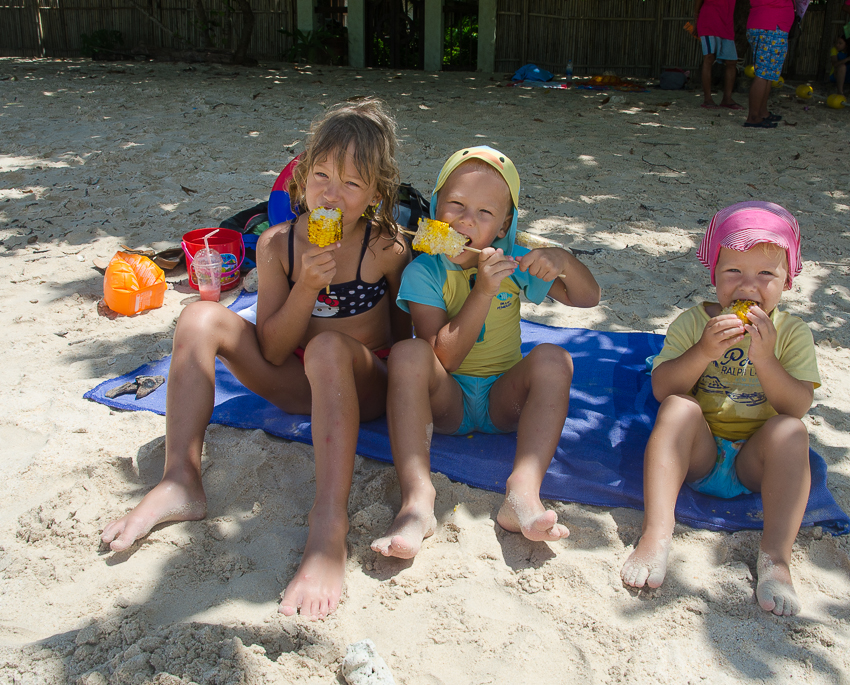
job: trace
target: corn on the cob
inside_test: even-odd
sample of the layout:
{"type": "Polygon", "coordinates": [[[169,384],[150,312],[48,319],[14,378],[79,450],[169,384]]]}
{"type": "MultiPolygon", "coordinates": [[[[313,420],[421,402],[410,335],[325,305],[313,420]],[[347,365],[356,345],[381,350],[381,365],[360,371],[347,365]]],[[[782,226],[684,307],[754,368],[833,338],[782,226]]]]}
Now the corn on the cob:
{"type": "Polygon", "coordinates": [[[730,306],[722,310],[721,314],[734,314],[745,324],[750,324],[751,322],[748,317],[747,314],[751,306],[757,305],[756,301],[748,300],[734,300],[730,306]]]}
{"type": "Polygon", "coordinates": [[[530,249],[557,247],[561,247],[563,246],[553,240],[523,231],[517,231],[515,239],[515,243],[520,246],[530,249]]]}
{"type": "Polygon", "coordinates": [[[414,249],[427,254],[445,254],[450,257],[455,257],[461,254],[466,243],[467,238],[453,230],[448,223],[430,219],[422,218],[419,222],[416,234],[412,243],[414,249]]]}
{"type": "Polygon", "coordinates": [[[323,207],[319,207],[311,211],[308,222],[308,239],[311,244],[321,247],[324,247],[339,241],[342,239],[342,214],[340,209],[328,209],[323,207]]]}

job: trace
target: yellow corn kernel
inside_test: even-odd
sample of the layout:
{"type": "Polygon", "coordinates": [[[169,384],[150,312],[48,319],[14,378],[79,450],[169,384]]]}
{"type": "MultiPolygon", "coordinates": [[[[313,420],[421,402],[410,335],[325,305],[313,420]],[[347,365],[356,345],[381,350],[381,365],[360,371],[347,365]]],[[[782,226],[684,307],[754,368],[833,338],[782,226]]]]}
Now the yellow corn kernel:
{"type": "Polygon", "coordinates": [[[319,207],[311,211],[308,221],[308,239],[311,244],[321,247],[324,247],[339,241],[342,239],[342,214],[340,209],[328,209],[323,207],[319,207]]]}
{"type": "Polygon", "coordinates": [[[734,314],[745,324],[750,324],[751,322],[748,317],[747,314],[751,306],[757,305],[756,301],[748,300],[734,300],[732,304],[721,312],[723,314],[734,314]]]}
{"type": "Polygon", "coordinates": [[[435,220],[422,218],[419,222],[416,234],[411,245],[414,249],[427,254],[445,254],[450,257],[455,257],[461,254],[467,241],[466,237],[456,232],[447,223],[435,220]]]}

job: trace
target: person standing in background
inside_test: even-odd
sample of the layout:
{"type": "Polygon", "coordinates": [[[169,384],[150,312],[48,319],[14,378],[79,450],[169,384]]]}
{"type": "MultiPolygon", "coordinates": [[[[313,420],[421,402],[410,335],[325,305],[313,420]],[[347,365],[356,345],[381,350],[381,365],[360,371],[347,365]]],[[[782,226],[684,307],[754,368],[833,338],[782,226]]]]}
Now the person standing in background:
{"type": "Polygon", "coordinates": [[[704,94],[703,108],[714,109],[721,107],[737,110],[744,108],[732,100],[731,95],[735,80],[738,56],[734,40],[734,23],[733,18],[736,0],[695,0],[695,23],[704,56],[702,66],[702,83],[704,94]],[[717,59],[725,64],[723,96],[719,106],[714,103],[711,93],[712,66],[717,59]]]}
{"type": "Polygon", "coordinates": [[[767,105],[772,81],[776,81],[780,76],[788,48],[788,35],[794,20],[795,13],[793,0],[750,0],[751,7],[747,25],[747,38],[752,48],[755,76],[749,92],[749,105],[748,116],[743,127],[775,128],[782,116],[769,112],[767,105]]]}

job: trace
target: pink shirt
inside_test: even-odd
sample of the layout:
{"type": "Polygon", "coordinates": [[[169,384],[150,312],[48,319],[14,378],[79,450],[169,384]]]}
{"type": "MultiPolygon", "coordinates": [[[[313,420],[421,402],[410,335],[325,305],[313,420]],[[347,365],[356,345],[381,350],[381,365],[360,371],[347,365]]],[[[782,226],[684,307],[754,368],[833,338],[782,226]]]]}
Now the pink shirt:
{"type": "Polygon", "coordinates": [[[778,29],[786,33],[790,31],[795,15],[793,0],[750,0],[751,8],[747,24],[747,29],[756,29],[772,31],[778,29]]]}
{"type": "Polygon", "coordinates": [[[736,0],[705,0],[700,9],[697,22],[697,32],[699,36],[713,36],[729,40],[734,40],[734,26],[733,17],[736,0]]]}

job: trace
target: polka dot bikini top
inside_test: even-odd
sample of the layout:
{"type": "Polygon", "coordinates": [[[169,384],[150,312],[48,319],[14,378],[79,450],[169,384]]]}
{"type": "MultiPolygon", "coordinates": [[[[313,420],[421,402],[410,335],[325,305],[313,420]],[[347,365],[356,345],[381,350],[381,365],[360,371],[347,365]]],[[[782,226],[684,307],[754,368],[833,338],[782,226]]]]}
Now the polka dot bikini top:
{"type": "MultiPolygon", "coordinates": [[[[312,317],[325,318],[345,318],[363,313],[374,307],[383,297],[387,292],[389,288],[386,277],[382,277],[377,283],[366,283],[362,280],[360,271],[371,233],[372,225],[370,221],[367,225],[355,280],[343,283],[331,284],[329,294],[324,289],[320,291],[312,313],[312,317]]],[[[289,268],[287,278],[291,289],[295,283],[289,275],[293,272],[294,258],[294,230],[289,231],[289,268]]]]}

